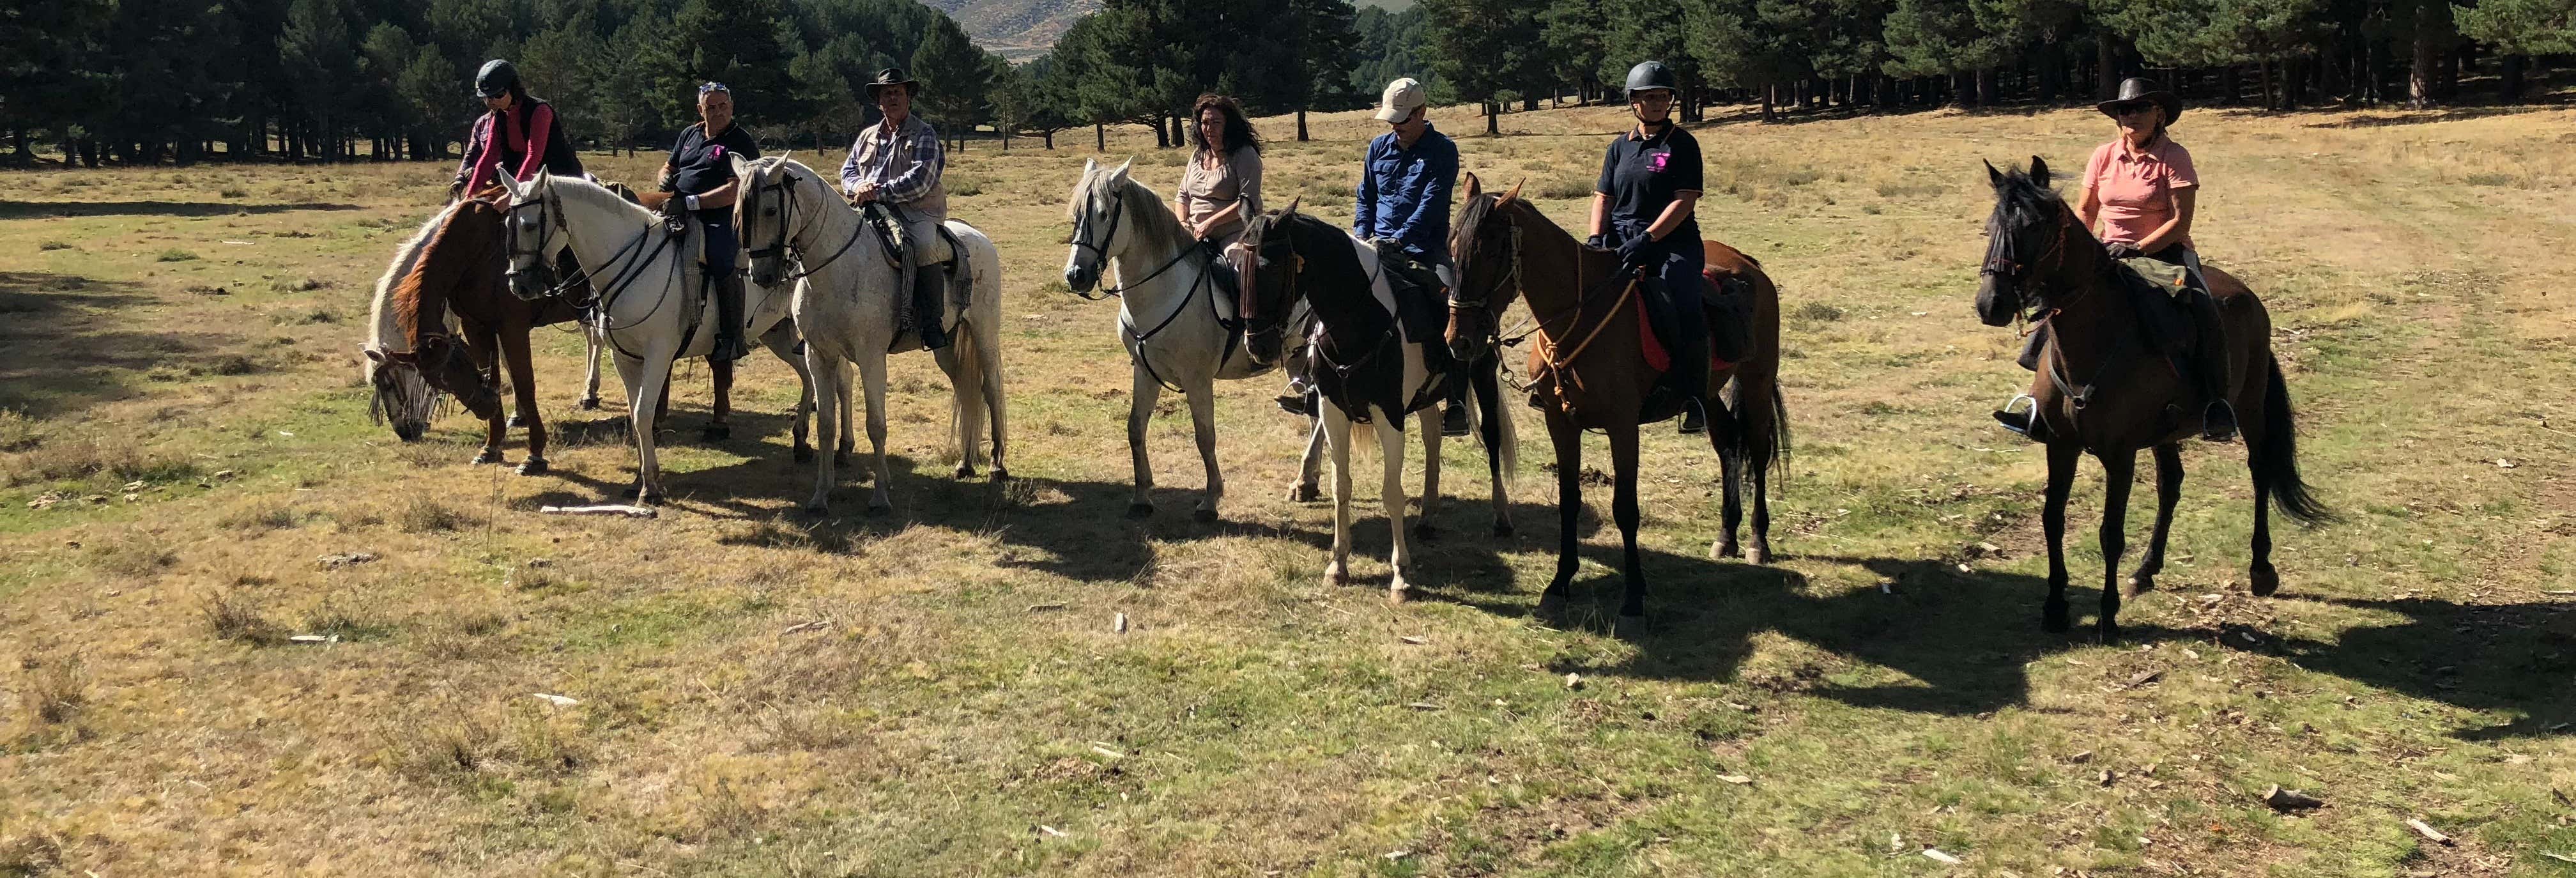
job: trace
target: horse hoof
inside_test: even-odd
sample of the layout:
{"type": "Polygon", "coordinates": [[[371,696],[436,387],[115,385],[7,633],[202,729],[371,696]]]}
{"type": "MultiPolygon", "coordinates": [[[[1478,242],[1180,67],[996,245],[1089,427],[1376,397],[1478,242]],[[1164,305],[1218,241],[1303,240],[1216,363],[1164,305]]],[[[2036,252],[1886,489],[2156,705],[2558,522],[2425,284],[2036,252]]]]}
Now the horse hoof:
{"type": "Polygon", "coordinates": [[[1633,615],[1623,613],[1615,618],[1613,630],[1614,638],[1625,641],[1632,641],[1642,638],[1647,632],[1647,617],[1641,614],[1633,615]]]}
{"type": "Polygon", "coordinates": [[[793,451],[793,460],[798,463],[811,463],[816,456],[813,448],[805,446],[797,446],[793,451]]]}
{"type": "Polygon", "coordinates": [[[990,477],[991,481],[998,483],[1009,481],[1011,477],[1007,470],[997,465],[991,470],[990,477]]]}
{"type": "Polygon", "coordinates": [[[513,413],[506,419],[506,427],[510,429],[524,429],[527,425],[527,420],[525,414],[513,413]]]}
{"type": "Polygon", "coordinates": [[[1413,538],[1419,541],[1428,542],[1434,540],[1438,530],[1428,523],[1417,523],[1411,530],[1413,538]]]}
{"type": "Polygon", "coordinates": [[[664,498],[658,491],[657,493],[645,494],[638,497],[637,501],[640,505],[653,506],[661,506],[664,502],[664,498]]]}
{"type": "Polygon", "coordinates": [[[470,464],[475,465],[485,465],[505,463],[502,453],[492,449],[484,449],[471,459],[470,464]]]}
{"type": "Polygon", "coordinates": [[[867,513],[870,517],[884,517],[890,515],[893,511],[891,504],[885,504],[871,503],[868,508],[867,513]]]}
{"type": "Polygon", "coordinates": [[[1298,503],[1313,502],[1319,499],[1320,493],[1316,485],[1308,484],[1299,484],[1293,486],[1288,493],[1288,501],[1298,503]]]}
{"type": "Polygon", "coordinates": [[[850,462],[850,453],[845,449],[840,451],[836,451],[833,456],[835,466],[847,466],[850,462]]]}
{"type": "Polygon", "coordinates": [[[1194,511],[1193,520],[1200,523],[1215,523],[1221,519],[1217,510],[1210,508],[1201,508],[1194,511]]]}
{"type": "Polygon", "coordinates": [[[956,467],[953,474],[955,478],[962,479],[973,478],[977,473],[973,467],[961,464],[960,466],[956,467]]]}
{"type": "Polygon", "coordinates": [[[1768,564],[1772,557],[1770,550],[1765,546],[1757,544],[1754,548],[1749,551],[1746,556],[1747,563],[1758,566],[1768,564]]]}
{"type": "Polygon", "coordinates": [[[1391,605],[1400,606],[1408,602],[1411,598],[1411,587],[1399,579],[1388,587],[1388,600],[1391,605]]]}
{"type": "Polygon", "coordinates": [[[2097,639],[2101,645],[2113,645],[2118,643],[2120,638],[2120,629],[2115,621],[2104,619],[2097,627],[2097,639]]]}
{"type": "Polygon", "coordinates": [[[1742,553],[1739,546],[1735,542],[1722,540],[1712,544],[1709,554],[1710,560],[1719,560],[1740,557],[1742,553]]]}
{"type": "Polygon", "coordinates": [[[1146,519],[1152,517],[1156,509],[1151,503],[1143,502],[1132,502],[1125,513],[1126,517],[1130,519],[1146,519]]]}
{"type": "Polygon", "coordinates": [[[1542,618],[1552,619],[1561,618],[1564,613],[1566,605],[1565,598],[1553,591],[1543,593],[1536,607],[1536,614],[1542,618]]]}
{"type": "Polygon", "coordinates": [[[2043,630],[2050,633],[2064,633],[2071,629],[2068,607],[2064,603],[2052,602],[2043,606],[2043,630]]]}
{"type": "Polygon", "coordinates": [[[585,397],[579,401],[578,406],[581,410],[593,411],[598,410],[601,406],[601,402],[599,398],[595,397],[585,397]]]}
{"type": "Polygon", "coordinates": [[[2261,597],[2273,595],[2279,587],[2279,578],[2276,570],[2267,567],[2250,571],[2249,575],[2251,592],[2255,596],[2261,597]]]}
{"type": "Polygon", "coordinates": [[[549,463],[541,457],[530,457],[519,466],[516,471],[519,476],[534,476],[546,474],[550,471],[549,463]]]}
{"type": "Polygon", "coordinates": [[[706,442],[721,442],[730,439],[730,430],[729,425],[710,425],[702,428],[701,439],[706,442]]]}
{"type": "Polygon", "coordinates": [[[1497,538],[1509,538],[1515,534],[1514,526],[1508,522],[1497,522],[1492,526],[1491,535],[1497,538]]]}
{"type": "Polygon", "coordinates": [[[1349,578],[1346,567],[1338,565],[1328,566],[1324,579],[1326,585],[1332,587],[1339,587],[1348,584],[1349,578]]]}
{"type": "Polygon", "coordinates": [[[2155,574],[2143,573],[2135,573],[2126,580],[2132,595],[2153,591],[2156,587],[2155,574]]]}
{"type": "Polygon", "coordinates": [[[827,505],[819,504],[810,504],[802,507],[803,514],[817,518],[820,518],[828,515],[829,510],[827,505]]]}

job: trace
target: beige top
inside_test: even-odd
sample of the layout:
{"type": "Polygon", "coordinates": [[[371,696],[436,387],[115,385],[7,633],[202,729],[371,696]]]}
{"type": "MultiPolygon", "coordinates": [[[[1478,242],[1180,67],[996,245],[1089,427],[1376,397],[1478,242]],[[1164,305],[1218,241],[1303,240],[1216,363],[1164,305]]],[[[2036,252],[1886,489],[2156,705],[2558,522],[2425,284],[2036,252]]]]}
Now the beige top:
{"type": "Polygon", "coordinates": [[[1209,238],[1221,242],[1229,242],[1243,230],[1247,218],[1261,211],[1260,190],[1262,167],[1259,150],[1249,147],[1239,148],[1210,168],[1204,160],[1204,147],[1187,164],[1177,195],[1185,220],[1193,227],[1239,201],[1244,202],[1244,208],[1233,221],[1211,230],[1209,238]]]}

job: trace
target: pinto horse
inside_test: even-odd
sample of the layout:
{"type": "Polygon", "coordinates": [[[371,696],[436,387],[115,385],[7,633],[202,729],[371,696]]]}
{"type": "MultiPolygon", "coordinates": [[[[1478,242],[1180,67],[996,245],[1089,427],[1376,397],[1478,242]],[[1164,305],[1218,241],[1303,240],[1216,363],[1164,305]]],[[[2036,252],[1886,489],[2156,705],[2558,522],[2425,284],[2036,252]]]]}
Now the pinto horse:
{"type": "Polygon", "coordinates": [[[1405,515],[1403,418],[1411,415],[1419,419],[1425,451],[1423,522],[1413,534],[1416,539],[1429,539],[1439,489],[1441,432],[1436,403],[1445,398],[1446,381],[1471,380],[1492,479],[1493,529],[1498,536],[1511,534],[1506,483],[1517,466],[1516,437],[1508,411],[1501,406],[1496,358],[1488,356],[1446,373],[1430,370],[1441,338],[1407,338],[1398,317],[1398,304],[1374,248],[1330,223],[1298,213],[1294,202],[1286,209],[1250,219],[1241,239],[1249,246],[1241,309],[1253,339],[1245,345],[1257,361],[1274,362],[1283,354],[1279,338],[1291,310],[1301,303],[1311,309],[1318,323],[1311,345],[1312,379],[1325,404],[1318,413],[1330,448],[1334,477],[1334,539],[1326,575],[1328,585],[1347,580],[1350,533],[1352,424],[1372,425],[1382,453],[1384,474],[1380,493],[1392,536],[1390,600],[1401,603],[1410,595],[1405,515]]]}
{"type": "MultiPolygon", "coordinates": [[[[1469,174],[1451,248],[1462,277],[1452,303],[1448,341],[1454,354],[1465,359],[1490,351],[1499,339],[1500,316],[1514,299],[1526,297],[1537,324],[1529,360],[1532,377],[1552,389],[1545,410],[1559,479],[1560,549],[1557,569],[1538,606],[1541,616],[1560,615],[1578,562],[1577,516],[1581,507],[1581,445],[1583,430],[1600,430],[1608,435],[1616,474],[1613,510],[1625,547],[1626,590],[1615,631],[1626,637],[1644,621],[1645,583],[1635,537],[1641,517],[1637,497],[1638,427],[1678,415],[1677,403],[1650,408],[1651,392],[1660,377],[1646,355],[1635,277],[1619,275],[1616,251],[1587,248],[1518,196],[1518,186],[1500,195],[1482,192],[1480,181],[1469,174]]],[[[1787,412],[1777,384],[1779,358],[1777,288],[1758,263],[1725,244],[1703,242],[1711,271],[1748,284],[1754,297],[1754,353],[1743,364],[1710,363],[1710,440],[1722,461],[1724,533],[1710,551],[1712,559],[1739,555],[1736,536],[1747,480],[1754,513],[1750,562],[1769,561],[1767,483],[1770,471],[1785,462],[1788,448],[1787,412]]]]}
{"type": "MultiPolygon", "coordinates": [[[[2201,432],[2194,390],[2158,355],[2136,310],[2138,298],[2163,295],[2114,261],[2052,189],[2047,164],[2035,156],[2027,173],[1987,168],[1998,201],[1988,222],[1989,241],[1975,307],[1984,324],[2002,328],[2025,316],[2047,323],[2051,331],[2031,393],[2047,426],[2048,475],[2043,516],[2050,568],[2042,627],[2056,633],[2070,628],[2063,540],[2067,501],[2081,455],[2092,454],[2105,473],[2104,511],[2099,536],[2105,567],[2097,629],[2104,643],[2117,639],[2121,592],[2115,577],[2124,549],[2125,514],[2138,449],[2152,448],[2157,470],[2158,509],[2149,548],[2129,581],[2139,592],[2151,589],[2163,563],[2169,528],[2183,482],[2180,441],[2201,432]]],[[[2271,350],[2269,314],[2251,290],[2220,273],[2208,271],[2221,306],[2233,383],[2231,403],[2243,417],[2240,432],[2248,447],[2254,500],[2249,583],[2254,596],[2268,596],[2278,588],[2279,577],[2272,563],[2267,500],[2292,519],[2314,524],[2333,518],[2302,480],[2296,465],[2295,418],[2281,368],[2271,350]]]]}

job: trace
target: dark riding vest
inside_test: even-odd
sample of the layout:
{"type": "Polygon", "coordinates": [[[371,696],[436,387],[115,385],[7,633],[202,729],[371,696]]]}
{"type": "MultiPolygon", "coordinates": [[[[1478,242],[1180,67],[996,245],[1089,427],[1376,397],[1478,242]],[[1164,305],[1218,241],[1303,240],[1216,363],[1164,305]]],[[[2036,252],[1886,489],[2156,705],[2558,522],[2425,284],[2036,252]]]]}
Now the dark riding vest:
{"type": "MultiPolygon", "coordinates": [[[[554,124],[550,126],[548,140],[544,147],[544,167],[550,174],[579,176],[585,172],[576,152],[567,138],[562,114],[556,111],[554,124]]],[[[511,142],[499,125],[494,125],[486,148],[499,152],[499,173],[514,176],[524,160],[526,153],[511,142]]],[[[551,106],[549,102],[530,100],[513,109],[517,117],[513,122],[519,131],[525,132],[537,106],[551,106]]]]}

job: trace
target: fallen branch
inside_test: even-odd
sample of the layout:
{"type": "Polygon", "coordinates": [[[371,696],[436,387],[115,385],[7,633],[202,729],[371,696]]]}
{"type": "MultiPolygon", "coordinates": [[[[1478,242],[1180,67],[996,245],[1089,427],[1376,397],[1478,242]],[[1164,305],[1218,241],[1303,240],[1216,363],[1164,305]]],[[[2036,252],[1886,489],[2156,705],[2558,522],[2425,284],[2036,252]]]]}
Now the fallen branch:
{"type": "Polygon", "coordinates": [[[652,508],[630,505],[595,505],[591,506],[542,506],[539,512],[549,514],[594,515],[611,515],[635,518],[652,519],[658,517],[658,510],[652,508]]]}

